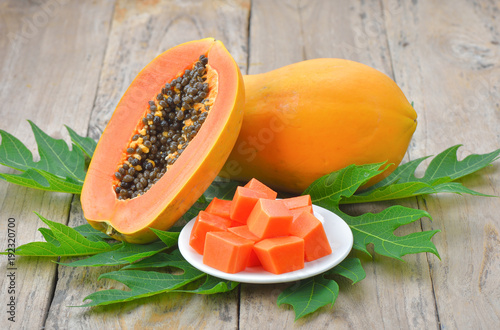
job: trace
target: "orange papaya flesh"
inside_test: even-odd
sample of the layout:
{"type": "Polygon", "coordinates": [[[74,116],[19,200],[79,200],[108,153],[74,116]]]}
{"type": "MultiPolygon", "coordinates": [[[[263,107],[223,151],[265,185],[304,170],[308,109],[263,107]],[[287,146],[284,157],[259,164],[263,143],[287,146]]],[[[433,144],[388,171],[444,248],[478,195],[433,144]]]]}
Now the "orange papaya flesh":
{"type": "Polygon", "coordinates": [[[230,219],[230,214],[231,204],[232,202],[228,200],[224,200],[214,197],[212,201],[210,203],[205,210],[207,212],[211,214],[230,219]]]}
{"type": "MultiPolygon", "coordinates": [[[[234,227],[228,228],[228,231],[233,233],[239,236],[252,241],[255,243],[259,241],[260,240],[257,236],[250,232],[247,225],[242,225],[234,227]]],[[[260,266],[261,264],[253,248],[252,251],[248,260],[247,267],[251,267],[260,266]]]]}
{"type": "Polygon", "coordinates": [[[293,220],[292,214],[280,200],[259,199],[249,216],[247,220],[247,225],[249,230],[260,239],[288,235],[290,226],[293,220]]]}
{"type": "Polygon", "coordinates": [[[238,222],[242,224],[246,224],[248,217],[252,211],[259,198],[267,198],[268,195],[266,193],[239,186],[237,188],[233,198],[231,206],[230,215],[231,220],[238,222]]]}
{"type": "Polygon", "coordinates": [[[310,195],[301,195],[303,196],[299,196],[282,199],[282,201],[285,205],[290,210],[304,207],[312,205],[312,201],[310,195]]]}
{"type": "Polygon", "coordinates": [[[266,73],[244,76],[246,94],[244,119],[238,140],[220,176],[245,182],[253,177],[276,190],[301,193],[318,178],[352,164],[358,165],[383,162],[391,164],[387,170],[370,180],[364,187],[374,184],[390,174],[402,160],[417,125],[417,114],[395,82],[386,75],[364,64],[342,59],[315,59],[292,64],[266,73]]]}
{"type": "Polygon", "coordinates": [[[202,259],[204,264],[227,273],[237,273],[244,270],[247,266],[250,255],[253,249],[253,241],[246,239],[231,232],[209,232],[206,237],[205,246],[205,252],[202,259]]]}
{"type": "Polygon", "coordinates": [[[293,221],[304,212],[307,212],[314,215],[312,204],[307,206],[291,209],[290,212],[291,212],[293,217],[293,221]]]}
{"type": "Polygon", "coordinates": [[[267,199],[275,199],[277,196],[277,192],[273,191],[273,190],[254,178],[252,178],[244,187],[255,191],[259,191],[265,193],[267,199]]]}
{"type": "Polygon", "coordinates": [[[282,237],[269,238],[259,241],[254,245],[254,249],[262,265],[265,270],[275,274],[280,274],[297,270],[304,268],[304,239],[294,236],[284,236],[282,237]]]}
{"type": "Polygon", "coordinates": [[[304,210],[292,223],[289,230],[290,235],[299,237],[304,239],[304,250],[305,254],[304,257],[307,262],[315,260],[330,254],[333,252],[322,224],[315,216],[304,210]]]}
{"type": "Polygon", "coordinates": [[[192,248],[200,254],[204,254],[204,248],[206,237],[207,232],[223,231],[227,231],[231,224],[231,220],[220,217],[201,210],[196,219],[191,232],[190,237],[189,243],[192,248]]]}
{"type": "MultiPolygon", "coordinates": [[[[147,243],[157,239],[149,228],[167,230],[181,217],[206,189],[217,175],[232,149],[240,128],[243,114],[244,92],[242,77],[238,67],[222,43],[211,38],[208,38],[183,44],[166,51],[157,57],[142,70],[134,80],[121,99],[99,141],[87,173],[81,196],[82,207],[85,217],[93,227],[100,230],[117,239],[135,243],[147,243]],[[168,169],[147,191],[132,198],[120,199],[116,189],[121,187],[120,181],[114,173],[129,160],[130,155],[129,150],[136,134],[140,133],[143,128],[145,115],[152,110],[149,102],[157,97],[165,85],[193,68],[194,64],[200,59],[200,54],[208,58],[206,79],[211,88],[208,97],[210,104],[210,111],[198,132],[168,169]]],[[[190,126],[189,119],[185,119],[182,125],[190,126]]],[[[145,154],[142,148],[138,155],[145,154]]],[[[141,148],[145,146],[133,145],[141,148]]]]}

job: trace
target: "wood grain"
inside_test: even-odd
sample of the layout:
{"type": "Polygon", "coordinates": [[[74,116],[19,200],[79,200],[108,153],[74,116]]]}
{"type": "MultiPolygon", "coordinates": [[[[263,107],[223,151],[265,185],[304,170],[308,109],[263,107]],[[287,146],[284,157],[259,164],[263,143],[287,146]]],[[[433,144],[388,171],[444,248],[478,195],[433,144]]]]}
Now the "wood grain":
{"type": "MultiPolygon", "coordinates": [[[[67,124],[81,134],[86,135],[90,113],[95,96],[102,61],[106,44],[108,25],[112,6],[109,2],[99,1],[89,2],[9,1],[0,3],[0,70],[2,78],[0,97],[2,119],[0,127],[19,138],[36,154],[36,146],[33,135],[26,119],[30,119],[51,136],[69,140],[63,124],[67,124]]],[[[5,251],[7,243],[7,217],[16,218],[17,246],[33,241],[39,241],[43,239],[37,228],[45,226],[32,211],[37,211],[46,218],[66,224],[72,195],[52,193],[22,188],[0,181],[0,205],[2,212],[2,227],[0,231],[0,248],[5,251]]],[[[16,260],[16,290],[15,295],[17,307],[15,323],[8,321],[5,311],[0,319],[0,328],[42,328],[47,316],[56,280],[56,265],[45,258],[18,258],[16,260]]],[[[0,296],[3,305],[11,298],[7,289],[8,281],[5,275],[7,266],[6,259],[2,257],[0,264],[2,270],[0,296]]],[[[9,169],[1,168],[10,173],[9,169]]]]}
{"type": "MultiPolygon", "coordinates": [[[[90,134],[97,138],[104,128],[121,96],[138,72],[156,56],[167,49],[184,42],[212,36],[223,41],[226,46],[242,69],[246,69],[247,28],[249,11],[249,1],[153,1],[147,2],[117,1],[106,53],[101,74],[98,91],[90,123],[90,134]]],[[[150,328],[165,326],[169,328],[236,328],[238,323],[238,289],[226,295],[213,295],[166,294],[127,303],[95,308],[67,308],[68,305],[81,305],[85,296],[100,289],[113,288],[125,288],[116,282],[96,280],[104,270],[100,268],[87,269],[59,267],[59,279],[54,295],[54,300],[46,323],[48,328],[67,328],[82,327],[91,329],[107,327],[150,328]],[[88,278],[83,286],[83,278],[88,278]]],[[[85,222],[79,210],[70,216],[70,225],[77,225],[85,222]]]]}
{"type": "MultiPolygon", "coordinates": [[[[500,147],[500,103],[500,49],[498,45],[500,29],[498,13],[500,9],[497,1],[456,1],[453,7],[441,2],[403,2],[385,1],[384,6],[392,6],[398,13],[386,17],[389,44],[393,59],[396,81],[406,89],[409,97],[414,101],[419,117],[419,125],[410,152],[411,159],[437,153],[448,147],[457,144],[465,144],[459,151],[460,159],[471,153],[485,153],[500,147]]],[[[433,215],[434,223],[424,222],[423,229],[439,229],[443,231],[433,239],[443,259],[429,258],[433,286],[435,294],[439,321],[442,328],[496,328],[500,323],[500,270],[498,241],[500,204],[496,198],[438,195],[421,199],[421,205],[433,215]]],[[[464,185],[487,194],[499,195],[500,177],[498,161],[494,166],[463,179],[464,185]]]]}

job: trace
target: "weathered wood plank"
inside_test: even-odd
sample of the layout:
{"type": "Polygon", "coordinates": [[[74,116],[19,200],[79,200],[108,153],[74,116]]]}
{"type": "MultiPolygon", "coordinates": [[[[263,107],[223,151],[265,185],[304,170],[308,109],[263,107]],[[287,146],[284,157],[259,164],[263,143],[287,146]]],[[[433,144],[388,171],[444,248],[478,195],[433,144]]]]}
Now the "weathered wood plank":
{"type": "MultiPolygon", "coordinates": [[[[254,1],[252,6],[250,44],[250,73],[264,72],[299,60],[323,57],[340,57],[362,62],[392,76],[392,66],[385,28],[384,9],[378,1],[356,2],[330,1],[309,1],[305,2],[291,1],[285,3],[278,1],[254,1]],[[269,56],[256,47],[264,47],[269,39],[273,41],[273,49],[284,48],[284,53],[291,53],[296,57],[292,59],[269,56]],[[273,26],[281,26],[281,32],[276,32],[277,37],[268,35],[273,26]],[[287,34],[282,30],[292,32],[287,34]]],[[[242,286],[240,326],[245,329],[258,325],[273,328],[291,327],[299,325],[313,329],[334,326],[357,328],[366,328],[374,325],[401,328],[432,328],[437,326],[432,289],[427,262],[425,255],[405,256],[406,263],[379,256],[370,259],[365,256],[354,254],[362,259],[367,276],[365,280],[353,286],[341,279],[341,292],[332,311],[326,307],[319,312],[294,323],[293,311],[288,307],[276,307],[276,299],[282,288],[242,286]]],[[[362,212],[378,212],[391,204],[355,206],[346,208],[347,212],[354,214],[362,212]]],[[[420,222],[398,230],[398,234],[406,234],[420,230],[420,222]]],[[[415,202],[407,205],[417,207],[415,202]]]]}
{"type": "MultiPolygon", "coordinates": [[[[419,115],[419,125],[410,152],[411,159],[437,153],[455,144],[465,144],[459,151],[459,160],[471,153],[485,153],[500,147],[500,124],[499,109],[500,90],[499,3],[494,1],[456,1],[452,5],[446,2],[406,1],[384,1],[384,7],[393,7],[395,14],[386,16],[388,38],[393,59],[396,81],[403,86],[412,100],[419,115]]],[[[430,257],[429,260],[440,325],[444,328],[475,328],[490,329],[497,328],[500,323],[500,275],[499,222],[500,204],[496,198],[439,195],[420,199],[421,205],[433,215],[433,224],[424,222],[424,229],[439,229],[443,231],[434,238],[442,260],[430,257]]],[[[500,167],[497,161],[494,166],[461,180],[466,185],[487,194],[499,195],[500,177],[500,167]]]]}
{"type": "MultiPolygon", "coordinates": [[[[152,2],[118,1],[116,5],[113,23],[100,80],[99,88],[90,123],[90,133],[94,138],[98,138],[110,117],[114,108],[132,80],[143,67],[161,52],[180,43],[212,36],[223,41],[226,46],[242,69],[246,71],[247,55],[247,29],[249,10],[249,1],[158,1],[152,2]]],[[[96,279],[106,270],[100,268],[88,269],[59,267],[59,278],[49,316],[45,325],[49,328],[69,328],[80,327],[92,329],[97,328],[139,327],[154,328],[164,327],[171,328],[238,328],[238,290],[225,295],[208,295],[166,294],[127,303],[95,308],[68,308],[69,305],[81,305],[85,296],[98,290],[113,288],[124,288],[115,282],[96,279]]],[[[77,225],[85,222],[79,211],[70,216],[70,225],[77,225]]],[[[79,209],[79,204],[75,203],[74,208],[79,209]]]]}
{"type": "MultiPolygon", "coordinates": [[[[0,91],[1,117],[0,127],[19,138],[36,154],[36,146],[33,135],[26,119],[30,119],[46,132],[55,137],[69,139],[63,124],[68,125],[82,135],[86,134],[90,113],[95,96],[102,61],[104,54],[112,4],[104,1],[84,2],[58,1],[3,1],[0,5],[0,70],[2,78],[0,91]]],[[[56,265],[47,259],[17,257],[15,263],[15,292],[9,293],[10,282],[7,277],[7,258],[1,258],[0,266],[2,270],[0,300],[6,304],[11,296],[15,297],[16,305],[15,323],[8,321],[5,311],[0,319],[0,328],[42,328],[47,315],[55,283],[56,265]]],[[[43,239],[37,229],[44,225],[32,211],[37,211],[45,217],[55,221],[67,223],[71,194],[48,193],[16,186],[0,181],[0,205],[2,212],[2,225],[0,231],[0,250],[7,249],[7,218],[16,218],[16,246],[43,239]]],[[[2,172],[13,173],[2,167],[2,172]]]]}

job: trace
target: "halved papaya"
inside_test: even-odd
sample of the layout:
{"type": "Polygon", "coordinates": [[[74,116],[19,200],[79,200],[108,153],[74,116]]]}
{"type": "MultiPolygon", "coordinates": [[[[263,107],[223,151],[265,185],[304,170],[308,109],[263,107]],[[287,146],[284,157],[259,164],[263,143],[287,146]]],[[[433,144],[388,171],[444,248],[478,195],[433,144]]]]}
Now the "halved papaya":
{"type": "Polygon", "coordinates": [[[156,236],[149,228],[167,230],[188,210],[207,188],[220,171],[236,141],[242,122],[245,96],[242,75],[234,60],[221,42],[212,37],[179,45],[159,55],[139,73],[121,99],[99,141],[88,170],[81,196],[82,209],[85,217],[93,227],[106,233],[116,239],[136,243],[146,243],[155,240],[156,236]]]}

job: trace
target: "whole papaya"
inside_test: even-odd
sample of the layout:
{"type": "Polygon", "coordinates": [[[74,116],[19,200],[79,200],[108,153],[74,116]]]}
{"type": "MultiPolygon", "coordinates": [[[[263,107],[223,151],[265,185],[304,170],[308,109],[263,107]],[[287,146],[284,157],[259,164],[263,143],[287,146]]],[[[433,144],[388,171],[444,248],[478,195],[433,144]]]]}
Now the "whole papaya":
{"type": "Polygon", "coordinates": [[[350,60],[325,58],[304,61],[286,66],[266,73],[244,76],[246,100],[243,124],[237,141],[220,175],[237,180],[247,180],[254,177],[278,190],[301,194],[313,181],[324,175],[352,164],[360,165],[387,161],[391,166],[380,175],[371,179],[365,187],[380,181],[394,170],[402,160],[417,125],[417,114],[400,89],[392,79],[374,68],[350,60]]]}

